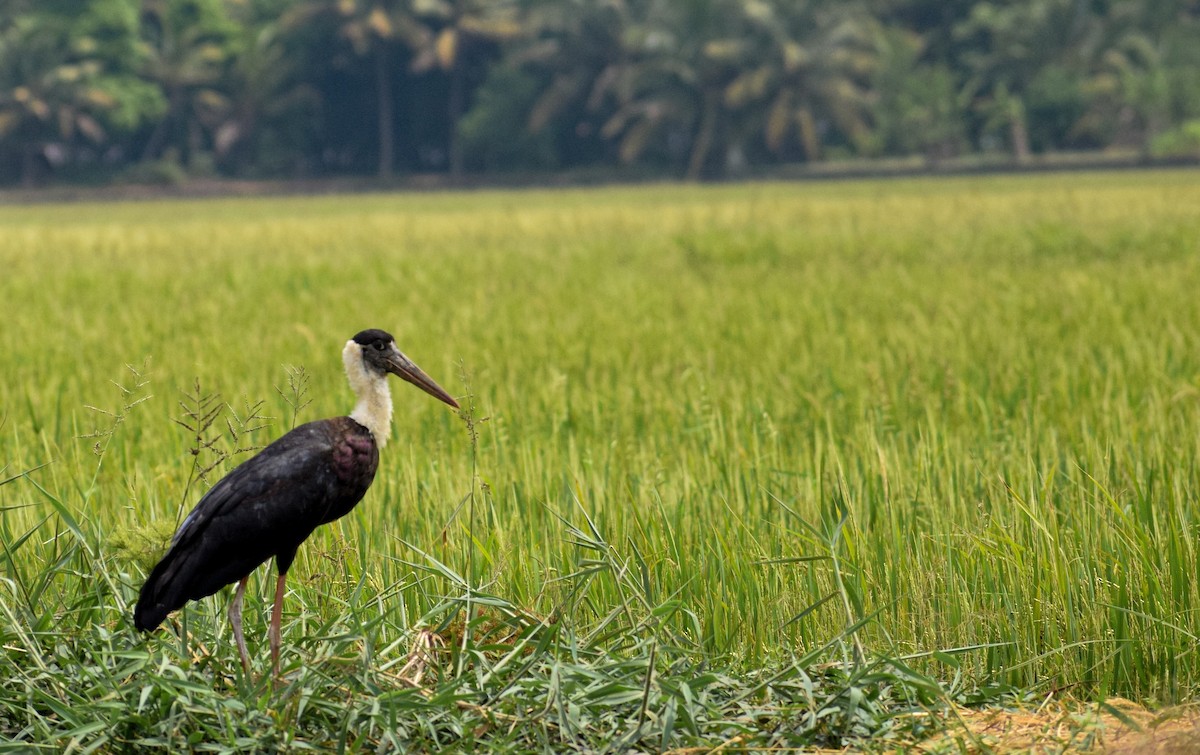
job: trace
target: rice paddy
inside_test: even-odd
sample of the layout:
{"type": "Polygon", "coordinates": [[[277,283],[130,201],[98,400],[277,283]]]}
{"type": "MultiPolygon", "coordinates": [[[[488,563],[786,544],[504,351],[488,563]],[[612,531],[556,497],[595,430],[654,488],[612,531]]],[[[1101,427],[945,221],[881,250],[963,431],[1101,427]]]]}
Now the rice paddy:
{"type": "MultiPolygon", "coordinates": [[[[308,197],[0,207],[0,349],[5,367],[0,387],[0,740],[87,751],[158,745],[217,750],[271,747],[559,749],[898,743],[917,740],[926,726],[910,714],[965,703],[1054,695],[1168,704],[1194,700],[1200,686],[1197,537],[1200,526],[1200,182],[1193,171],[889,181],[308,197]],[[403,350],[468,407],[462,417],[397,381],[395,426],[374,486],[356,510],[303,545],[289,581],[281,686],[242,676],[225,618],[226,593],[190,606],[149,640],[134,632],[129,614],[148,563],[209,483],[295,423],[349,412],[351,401],[338,358],[345,339],[366,326],[391,330],[403,350]]],[[[263,568],[251,582],[245,621],[257,676],[269,668],[265,628],[273,574],[263,568]]]]}

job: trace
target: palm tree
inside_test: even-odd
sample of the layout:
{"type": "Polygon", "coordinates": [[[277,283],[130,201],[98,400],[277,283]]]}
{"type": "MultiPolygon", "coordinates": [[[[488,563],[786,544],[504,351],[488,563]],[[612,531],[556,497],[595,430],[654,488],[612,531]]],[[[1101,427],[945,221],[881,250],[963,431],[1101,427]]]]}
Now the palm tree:
{"type": "Polygon", "coordinates": [[[926,63],[920,61],[927,49],[927,39],[902,27],[881,28],[877,35],[878,65],[872,83],[874,98],[871,109],[873,138],[871,147],[874,154],[923,154],[931,165],[959,153],[966,144],[966,107],[959,93],[960,85],[950,67],[940,63],[926,63]]]}
{"type": "Polygon", "coordinates": [[[425,49],[432,43],[433,33],[414,12],[410,0],[312,0],[297,7],[286,18],[285,25],[293,29],[311,25],[327,25],[336,38],[348,44],[355,56],[370,63],[375,84],[378,143],[379,151],[377,172],[380,178],[391,178],[395,168],[395,94],[397,61],[403,51],[425,49]]]}
{"type": "Polygon", "coordinates": [[[738,74],[741,54],[738,41],[744,20],[738,0],[696,0],[692,2],[651,7],[644,23],[626,31],[628,51],[615,73],[615,88],[620,106],[602,127],[601,135],[618,141],[620,160],[629,164],[640,158],[648,146],[657,141],[671,150],[673,141],[686,155],[686,175],[690,180],[700,177],[728,129],[728,113],[724,92],[738,74]]]}
{"type": "Polygon", "coordinates": [[[871,85],[879,57],[877,46],[879,38],[870,17],[859,12],[856,5],[826,4],[805,0],[773,5],[762,2],[746,2],[744,6],[752,35],[740,43],[746,68],[725,88],[725,99],[730,108],[758,113],[764,142],[770,151],[780,156],[791,143],[799,144],[807,161],[819,160],[822,152],[821,123],[832,122],[860,152],[866,151],[870,135],[871,85]]]}
{"type": "Polygon", "coordinates": [[[214,151],[218,161],[224,161],[236,168],[240,165],[262,163],[265,157],[259,147],[266,132],[296,131],[310,123],[319,103],[316,90],[297,79],[297,58],[287,50],[280,37],[278,23],[269,23],[261,26],[246,24],[229,73],[229,107],[226,118],[217,128],[214,135],[214,151]]]}
{"type": "MultiPolygon", "coordinates": [[[[1103,14],[1093,15],[1085,43],[1080,52],[1085,71],[1084,86],[1091,101],[1079,127],[1099,130],[1106,127],[1113,132],[1112,138],[1119,143],[1136,144],[1146,148],[1155,136],[1168,128],[1175,115],[1175,102],[1172,59],[1180,40],[1189,49],[1200,43],[1200,18],[1189,14],[1186,1],[1174,0],[1147,3],[1124,0],[1115,3],[1103,14]]],[[[1195,62],[1186,60],[1181,67],[1185,78],[1195,82],[1195,62]]]]}
{"type": "Polygon", "coordinates": [[[23,17],[7,28],[0,37],[0,140],[11,141],[19,149],[22,185],[32,185],[37,171],[37,161],[51,143],[73,143],[78,135],[98,143],[106,137],[93,111],[106,105],[103,94],[87,83],[98,73],[98,64],[94,62],[73,63],[66,59],[60,38],[54,34],[46,34],[33,17],[23,17]]]}
{"type": "Polygon", "coordinates": [[[1039,72],[1075,48],[1088,28],[1088,5],[1072,0],[1030,0],[1022,3],[979,2],[973,7],[970,16],[955,28],[955,35],[963,50],[962,59],[970,73],[964,92],[984,119],[984,131],[1007,129],[1009,145],[1018,164],[1026,162],[1031,154],[1026,104],[1029,90],[1039,72]]]}
{"type": "Polygon", "coordinates": [[[111,4],[57,12],[46,6],[28,10],[0,22],[0,143],[8,143],[17,154],[23,183],[32,182],[39,157],[71,160],[79,146],[86,144],[98,150],[110,146],[111,133],[132,131],[145,119],[158,116],[163,102],[154,88],[137,77],[136,16],[130,7],[111,4]]]}
{"type": "Polygon", "coordinates": [[[457,177],[462,173],[463,161],[457,126],[465,110],[466,98],[466,78],[470,65],[479,63],[488,50],[500,43],[516,37],[523,31],[517,17],[517,7],[509,0],[414,0],[414,10],[419,17],[430,21],[437,31],[413,39],[417,44],[410,69],[416,74],[438,69],[445,73],[449,80],[449,90],[447,120],[449,125],[448,148],[451,175],[457,177]]]}
{"type": "Polygon", "coordinates": [[[541,91],[529,109],[527,127],[532,134],[542,133],[556,124],[571,141],[592,139],[617,107],[616,84],[623,70],[633,58],[632,41],[644,17],[645,3],[638,0],[532,0],[524,5],[522,15],[528,32],[518,47],[510,53],[509,60],[541,81],[541,91]],[[570,117],[574,122],[559,123],[570,117]]]}
{"type": "Polygon", "coordinates": [[[167,109],[143,148],[142,159],[154,159],[162,155],[170,144],[177,149],[184,165],[188,165],[197,154],[204,149],[206,132],[210,133],[228,116],[229,100],[220,87],[226,64],[231,54],[230,46],[234,29],[219,0],[189,0],[182,2],[167,0],[146,0],[142,15],[143,34],[149,55],[145,68],[147,76],[160,87],[167,99],[167,109]]]}

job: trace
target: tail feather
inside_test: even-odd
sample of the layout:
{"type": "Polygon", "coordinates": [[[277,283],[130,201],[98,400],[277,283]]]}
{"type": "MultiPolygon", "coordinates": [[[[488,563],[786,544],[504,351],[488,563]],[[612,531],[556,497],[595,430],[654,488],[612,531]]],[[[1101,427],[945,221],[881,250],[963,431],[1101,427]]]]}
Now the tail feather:
{"type": "Polygon", "coordinates": [[[139,600],[134,612],[134,625],[139,631],[146,632],[150,632],[159,626],[170,611],[161,605],[150,606],[147,602],[139,600]]]}
{"type": "Polygon", "coordinates": [[[182,607],[190,600],[198,600],[213,594],[225,586],[241,579],[272,555],[255,554],[248,558],[243,555],[239,557],[221,544],[215,548],[210,544],[192,544],[174,546],[151,572],[141,590],[134,612],[134,625],[139,631],[148,632],[159,626],[169,613],[182,607]]]}
{"type": "Polygon", "coordinates": [[[186,580],[180,579],[180,570],[172,568],[177,560],[177,555],[173,549],[155,566],[142,588],[134,612],[134,625],[139,631],[148,632],[158,627],[170,612],[183,606],[187,601],[186,580]]]}

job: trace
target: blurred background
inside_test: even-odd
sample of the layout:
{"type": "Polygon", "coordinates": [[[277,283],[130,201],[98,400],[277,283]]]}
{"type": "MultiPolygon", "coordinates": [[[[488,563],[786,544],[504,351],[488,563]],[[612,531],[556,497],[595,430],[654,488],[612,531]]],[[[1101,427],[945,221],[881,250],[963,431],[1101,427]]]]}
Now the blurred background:
{"type": "Polygon", "coordinates": [[[1200,0],[414,0],[0,0],[0,185],[29,187],[53,183],[176,183],[198,178],[273,180],[424,176],[436,182],[538,179],[557,174],[579,180],[640,177],[716,179],[826,166],[921,169],[1126,161],[1132,163],[1200,159],[1200,0]]]}

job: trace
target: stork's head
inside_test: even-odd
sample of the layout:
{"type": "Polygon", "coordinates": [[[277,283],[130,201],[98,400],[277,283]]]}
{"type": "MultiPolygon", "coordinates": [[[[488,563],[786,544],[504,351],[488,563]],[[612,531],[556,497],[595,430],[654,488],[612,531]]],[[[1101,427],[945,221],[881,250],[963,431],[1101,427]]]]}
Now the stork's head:
{"type": "MultiPolygon", "coordinates": [[[[459,406],[451,396],[398,349],[392,336],[381,329],[367,329],[356,334],[346,346],[346,360],[361,359],[362,368],[368,374],[382,378],[390,373],[395,375],[455,408],[459,406]]],[[[352,367],[348,360],[347,367],[352,367]]]]}

